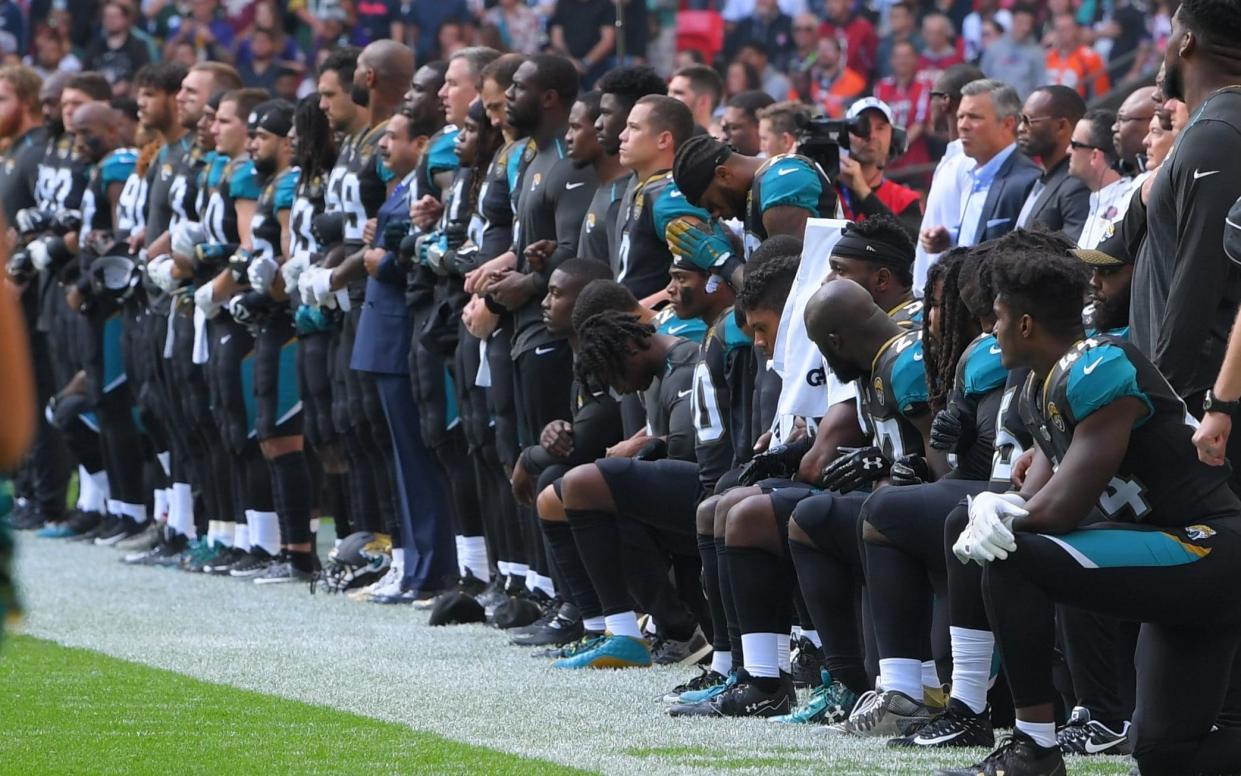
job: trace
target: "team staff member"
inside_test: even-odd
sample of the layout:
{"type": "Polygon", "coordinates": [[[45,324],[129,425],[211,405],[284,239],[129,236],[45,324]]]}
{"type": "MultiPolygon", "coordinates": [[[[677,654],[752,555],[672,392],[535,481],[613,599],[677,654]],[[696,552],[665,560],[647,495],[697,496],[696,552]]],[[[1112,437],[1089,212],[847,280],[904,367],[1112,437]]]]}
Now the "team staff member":
{"type": "Polygon", "coordinates": [[[887,179],[884,175],[884,169],[892,159],[893,115],[891,106],[873,96],[856,101],[846,114],[848,119],[867,124],[867,137],[850,134],[850,154],[841,158],[838,190],[844,217],[850,220],[859,220],[875,214],[893,215],[916,238],[922,217],[920,195],[910,188],[887,179]]]}

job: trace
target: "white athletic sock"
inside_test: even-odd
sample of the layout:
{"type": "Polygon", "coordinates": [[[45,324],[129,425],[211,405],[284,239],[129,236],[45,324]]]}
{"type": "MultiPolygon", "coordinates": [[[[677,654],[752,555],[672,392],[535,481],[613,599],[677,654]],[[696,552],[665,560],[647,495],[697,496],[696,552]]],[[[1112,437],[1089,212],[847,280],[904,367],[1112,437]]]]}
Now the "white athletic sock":
{"type": "MultiPolygon", "coordinates": [[[[238,549],[244,552],[248,552],[251,546],[250,539],[249,527],[247,523],[234,523],[233,536],[233,546],[238,549]]],[[[247,520],[249,516],[249,511],[247,511],[247,520]]]]}
{"type": "Polygon", "coordinates": [[[801,625],[792,625],[790,632],[790,640],[796,640],[802,637],[803,629],[801,625]]]}
{"type": "Polygon", "coordinates": [[[131,504],[120,502],[122,513],[132,518],[138,525],[142,525],[146,523],[148,519],[147,511],[145,504],[131,504]]]}
{"type": "Polygon", "coordinates": [[[633,610],[605,616],[605,630],[615,636],[628,636],[634,638],[641,638],[636,614],[633,610]]]}
{"type": "Polygon", "coordinates": [[[310,530],[312,534],[317,534],[320,529],[320,518],[315,517],[310,520],[310,530]]]}
{"type": "Polygon", "coordinates": [[[942,690],[943,684],[939,677],[938,668],[934,660],[924,660],[921,665],[921,679],[923,687],[938,690],[942,690]]]}
{"type": "Polygon", "coordinates": [[[110,487],[108,483],[106,471],[102,470],[88,476],[92,483],[94,493],[92,507],[92,511],[103,513],[107,508],[107,502],[110,498],[110,487]]]}
{"type": "Polygon", "coordinates": [[[822,649],[822,641],[820,636],[816,630],[802,630],[802,637],[810,641],[817,648],[822,649]]]}
{"type": "Polygon", "coordinates": [[[586,632],[599,633],[606,630],[606,622],[603,616],[584,618],[583,623],[583,627],[586,632]]]}
{"type": "Polygon", "coordinates": [[[459,577],[465,577],[465,563],[463,543],[464,536],[460,535],[454,535],[455,545],[455,554],[457,561],[459,577]]]}
{"type": "Polygon", "coordinates": [[[404,575],[405,561],[405,549],[394,547],[392,550],[392,567],[402,576],[404,575]]]}
{"type": "Polygon", "coordinates": [[[79,484],[79,493],[75,505],[78,510],[83,511],[92,511],[89,505],[93,502],[94,496],[94,484],[92,479],[85,467],[79,464],[78,466],[79,484]]]}
{"type": "Polygon", "coordinates": [[[885,691],[898,691],[921,704],[922,698],[921,661],[909,658],[887,658],[879,660],[880,683],[885,691]]]}
{"type": "Polygon", "coordinates": [[[481,536],[466,536],[460,537],[461,546],[458,551],[458,558],[463,567],[462,576],[467,569],[475,578],[485,582],[490,580],[490,572],[485,537],[481,536]]]}
{"type": "Polygon", "coordinates": [[[178,531],[193,540],[197,535],[194,512],[194,504],[192,486],[188,483],[174,483],[172,490],[172,502],[178,506],[178,531]]]}
{"type": "Polygon", "coordinates": [[[992,632],[950,626],[950,635],[953,663],[951,696],[966,705],[978,715],[986,709],[986,698],[994,645],[994,636],[992,632]]]}
{"type": "Polygon", "coordinates": [[[510,565],[510,572],[509,576],[521,580],[525,581],[529,573],[529,569],[528,565],[523,563],[511,562],[510,565]]]}
{"type": "Polygon", "coordinates": [[[161,517],[164,524],[175,531],[177,520],[175,513],[178,508],[176,504],[169,502],[169,489],[156,489],[153,493],[153,507],[154,513],[152,519],[157,523],[161,522],[161,517]]]}
{"type": "Polygon", "coordinates": [[[756,677],[779,678],[779,653],[781,640],[787,644],[787,639],[783,634],[767,633],[743,633],[741,637],[744,660],[744,667],[747,673],[756,677]]]}
{"type": "Polygon", "coordinates": [[[250,539],[253,545],[261,548],[270,555],[274,556],[279,555],[281,547],[281,538],[278,514],[274,512],[252,510],[247,512],[247,518],[250,528],[250,539]]]}
{"type": "Polygon", "coordinates": [[[536,589],[542,590],[549,598],[555,598],[556,592],[554,582],[550,577],[542,575],[536,575],[536,589]]]}
{"type": "Polygon", "coordinates": [[[509,561],[501,560],[497,562],[497,569],[500,575],[507,577],[511,574],[511,565],[509,561]]]}
{"type": "Polygon", "coordinates": [[[166,476],[171,476],[171,455],[170,451],[165,451],[163,452],[157,453],[157,459],[166,476]]]}
{"type": "Polygon", "coordinates": [[[714,651],[712,657],[711,670],[721,675],[728,675],[732,668],[732,658],[731,651],[714,651]]]}
{"type": "Polygon", "coordinates": [[[782,672],[787,673],[791,673],[791,643],[789,639],[785,638],[781,638],[777,643],[777,664],[782,672]]]}
{"type": "Polygon", "coordinates": [[[118,517],[124,516],[123,504],[118,500],[107,498],[106,501],[106,513],[118,517]]]}
{"type": "Polygon", "coordinates": [[[1015,725],[1017,729],[1027,734],[1041,747],[1048,748],[1057,746],[1057,740],[1054,722],[1041,723],[1037,722],[1029,722],[1017,719],[1015,725]]]}

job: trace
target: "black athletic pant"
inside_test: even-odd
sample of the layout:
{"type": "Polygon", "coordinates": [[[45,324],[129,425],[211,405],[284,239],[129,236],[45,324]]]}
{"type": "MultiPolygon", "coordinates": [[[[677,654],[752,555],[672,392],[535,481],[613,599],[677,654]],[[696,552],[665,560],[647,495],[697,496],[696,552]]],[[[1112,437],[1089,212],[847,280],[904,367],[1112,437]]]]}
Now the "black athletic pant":
{"type": "Polygon", "coordinates": [[[1054,701],[1055,692],[1051,682],[1055,605],[1059,603],[1142,624],[1137,647],[1137,704],[1133,721],[1134,755],[1143,774],[1236,773],[1241,764],[1241,730],[1227,727],[1211,732],[1227,692],[1230,671],[1241,640],[1241,516],[1172,529],[1126,524],[1096,524],[1059,536],[1017,532],[1017,548],[1007,560],[988,563],[983,573],[984,596],[1015,703],[1020,708],[1054,701]]]}
{"type": "MultiPolygon", "coordinates": [[[[476,385],[476,380],[482,361],[482,351],[479,339],[472,336],[461,322],[458,331],[458,344],[454,355],[455,363],[454,372],[457,403],[467,449],[467,455],[473,474],[473,487],[476,494],[480,530],[484,537],[489,557],[493,562],[503,556],[506,560],[509,556],[501,550],[504,545],[503,507],[496,502],[497,496],[512,501],[511,490],[497,491],[494,486],[495,475],[486,471],[492,460],[498,462],[495,452],[495,436],[487,403],[487,390],[476,385]]],[[[499,469],[501,479],[504,471],[499,469]]]]}
{"type": "MultiPolygon", "coordinates": [[[[575,605],[582,619],[602,616],[603,609],[577,547],[571,526],[568,522],[540,520],[540,525],[550,553],[551,560],[559,572],[564,589],[559,592],[561,596],[575,605]]],[[[561,479],[570,467],[557,464],[549,467],[540,474],[535,493],[540,493],[547,487],[553,487],[557,495],[561,495],[561,479]]]]}
{"type": "MultiPolygon", "coordinates": [[[[298,365],[300,344],[295,335],[292,317],[282,309],[263,324],[255,340],[254,397],[256,406],[257,434],[259,440],[302,436],[303,407],[299,393],[298,365]]],[[[295,451],[267,460],[274,504],[280,522],[282,541],[287,545],[311,542],[310,515],[313,500],[310,474],[305,452],[295,451]]]]}

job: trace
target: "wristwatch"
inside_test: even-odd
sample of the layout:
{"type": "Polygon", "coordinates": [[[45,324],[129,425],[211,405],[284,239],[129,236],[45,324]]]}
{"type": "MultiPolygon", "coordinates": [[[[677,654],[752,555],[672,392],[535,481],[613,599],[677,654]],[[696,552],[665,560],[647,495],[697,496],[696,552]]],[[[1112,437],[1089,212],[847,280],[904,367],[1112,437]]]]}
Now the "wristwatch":
{"type": "Polygon", "coordinates": [[[1241,407],[1241,400],[1224,401],[1219,399],[1214,396],[1212,390],[1208,389],[1203,400],[1203,409],[1204,413],[1208,413],[1212,412],[1224,414],[1231,416],[1241,407]]]}

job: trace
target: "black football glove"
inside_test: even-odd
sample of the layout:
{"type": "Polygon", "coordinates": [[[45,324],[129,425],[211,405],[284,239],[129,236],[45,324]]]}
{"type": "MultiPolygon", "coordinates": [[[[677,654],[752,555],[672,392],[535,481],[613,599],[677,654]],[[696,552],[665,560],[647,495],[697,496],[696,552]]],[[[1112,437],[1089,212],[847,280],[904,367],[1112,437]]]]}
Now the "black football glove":
{"type": "Polygon", "coordinates": [[[879,448],[872,446],[862,448],[838,447],[840,455],[824,469],[822,480],[822,488],[842,493],[846,493],[866,487],[889,475],[892,463],[879,448]]]}
{"type": "Polygon", "coordinates": [[[312,218],[311,229],[312,235],[320,247],[325,249],[344,242],[345,215],[342,211],[320,213],[312,218]]]}
{"type": "Polygon", "coordinates": [[[805,437],[794,442],[778,445],[754,456],[743,468],[737,483],[742,486],[749,486],[766,479],[774,478],[789,479],[796,473],[801,460],[810,449],[813,443],[812,437],[805,437]]]}
{"type": "Polygon", "coordinates": [[[895,486],[916,485],[932,481],[932,476],[925,458],[915,454],[908,454],[898,458],[892,463],[890,471],[890,484],[895,486]]]}
{"type": "Polygon", "coordinates": [[[379,246],[390,251],[396,251],[399,247],[404,237],[410,233],[412,223],[408,220],[390,220],[385,225],[379,246]]]}
{"type": "Polygon", "coordinates": [[[644,445],[634,457],[635,460],[648,461],[660,460],[667,457],[668,449],[666,441],[661,438],[655,438],[644,445]]]}
{"type": "Polygon", "coordinates": [[[15,227],[21,237],[28,237],[41,233],[49,229],[53,220],[53,215],[36,207],[30,207],[19,210],[15,215],[15,227]]]}
{"type": "Polygon", "coordinates": [[[83,224],[82,213],[78,210],[63,210],[56,213],[52,219],[50,229],[56,234],[63,236],[80,230],[83,224]]]}
{"type": "Polygon", "coordinates": [[[254,257],[251,252],[243,248],[238,248],[229,258],[228,262],[230,272],[235,282],[245,285],[249,283],[248,276],[249,267],[254,257]]]}
{"type": "Polygon", "coordinates": [[[399,262],[405,267],[409,267],[417,263],[418,245],[420,235],[412,234],[408,234],[399,241],[398,245],[397,254],[399,262]]]}

